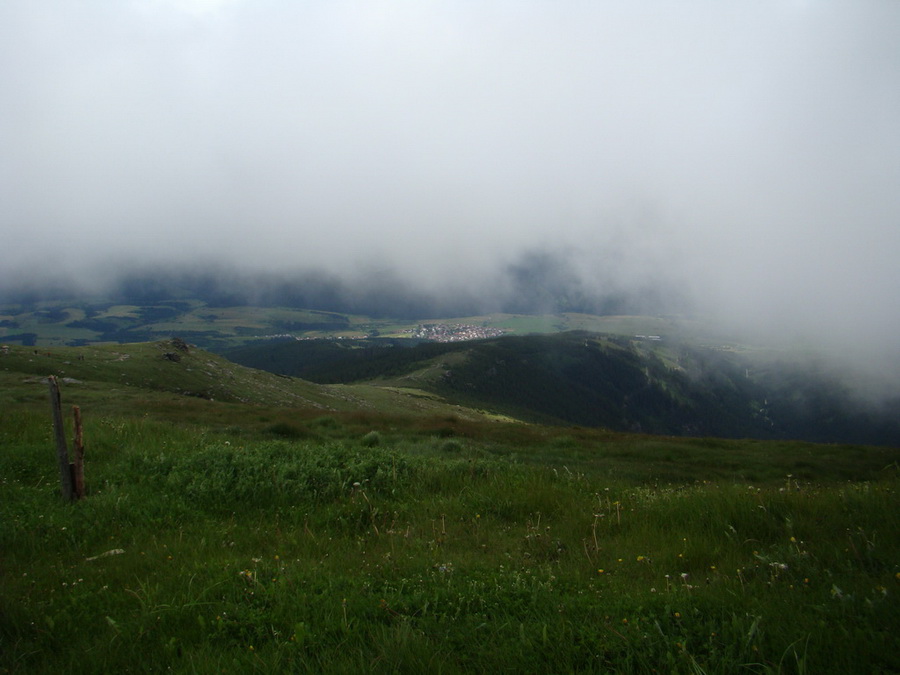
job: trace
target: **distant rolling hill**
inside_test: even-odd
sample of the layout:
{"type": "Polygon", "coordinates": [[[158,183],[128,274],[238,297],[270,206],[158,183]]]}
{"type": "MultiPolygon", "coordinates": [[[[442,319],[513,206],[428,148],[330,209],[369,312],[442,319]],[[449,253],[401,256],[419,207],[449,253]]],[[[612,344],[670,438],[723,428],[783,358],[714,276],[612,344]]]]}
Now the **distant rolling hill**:
{"type": "Polygon", "coordinates": [[[228,358],[242,364],[324,383],[366,383],[383,387],[408,387],[430,392],[456,404],[534,421],[671,435],[801,439],[819,442],[842,442],[900,445],[900,423],[888,408],[862,404],[836,380],[815,369],[734,352],[677,343],[608,336],[577,331],[552,335],[511,336],[459,343],[422,343],[407,340],[289,341],[249,346],[225,352],[228,358]]]}
{"type": "Polygon", "coordinates": [[[434,417],[459,421],[479,421],[487,418],[482,413],[467,410],[425,392],[365,385],[320,384],[245,367],[177,339],[156,342],[74,347],[46,347],[4,346],[0,351],[0,410],[23,402],[44,407],[47,397],[46,377],[51,374],[60,378],[68,399],[83,405],[95,415],[141,412],[152,413],[179,423],[206,422],[227,425],[239,424],[266,428],[281,422],[283,431],[296,431],[298,420],[330,415],[434,417]]]}
{"type": "MultiPolygon", "coordinates": [[[[500,314],[442,319],[400,320],[285,307],[215,306],[197,299],[179,298],[138,305],[98,301],[39,301],[0,305],[0,342],[18,352],[17,347],[62,350],[73,346],[126,353],[125,343],[159,341],[175,336],[227,355],[233,362],[322,384],[345,386],[340,396],[351,396],[363,409],[416,409],[462,406],[518,419],[660,434],[763,438],[792,438],[823,442],[873,443],[900,446],[899,402],[865,405],[851,395],[841,380],[799,360],[796,353],[751,350],[698,321],[660,317],[600,316],[570,313],[541,316],[500,314]],[[427,339],[454,339],[472,334],[483,336],[503,332],[505,337],[444,343],[427,339]]],[[[191,384],[198,374],[186,367],[182,389],[202,398],[228,399],[225,381],[191,384]]],[[[125,364],[114,375],[121,381],[136,382],[125,364]]]]}

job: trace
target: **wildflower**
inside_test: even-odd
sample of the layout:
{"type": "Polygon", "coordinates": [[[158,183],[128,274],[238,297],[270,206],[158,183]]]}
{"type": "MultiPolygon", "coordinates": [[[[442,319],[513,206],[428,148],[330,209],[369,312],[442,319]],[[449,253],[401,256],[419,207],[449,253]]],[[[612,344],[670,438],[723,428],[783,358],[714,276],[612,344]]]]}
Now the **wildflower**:
{"type": "Polygon", "coordinates": [[[674,616],[676,619],[680,619],[681,617],[681,616],[680,612],[676,612],[675,611],[674,616]]]}
{"type": "Polygon", "coordinates": [[[604,569],[598,569],[598,574],[602,574],[604,573],[604,569]]]}
{"type": "Polygon", "coordinates": [[[645,556],[641,555],[638,555],[636,559],[639,562],[641,562],[645,560],[645,556]]]}
{"type": "Polygon", "coordinates": [[[796,538],[793,536],[790,537],[790,542],[792,543],[796,543],[796,538]]]}

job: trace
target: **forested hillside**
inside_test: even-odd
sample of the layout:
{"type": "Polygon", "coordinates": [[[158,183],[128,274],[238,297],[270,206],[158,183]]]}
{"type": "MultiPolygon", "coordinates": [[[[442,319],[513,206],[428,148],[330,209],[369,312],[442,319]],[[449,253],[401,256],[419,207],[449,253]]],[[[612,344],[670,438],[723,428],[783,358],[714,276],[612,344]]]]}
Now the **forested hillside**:
{"type": "Polygon", "coordinates": [[[238,363],[324,383],[371,382],[424,389],[464,405],[489,409],[529,420],[671,435],[802,439],[820,442],[900,444],[900,426],[886,404],[863,403],[835,378],[808,365],[786,362],[774,356],[697,347],[687,344],[572,332],[554,335],[513,336],[462,343],[420,343],[400,340],[318,341],[288,341],[251,346],[227,352],[227,356],[238,363]]]}

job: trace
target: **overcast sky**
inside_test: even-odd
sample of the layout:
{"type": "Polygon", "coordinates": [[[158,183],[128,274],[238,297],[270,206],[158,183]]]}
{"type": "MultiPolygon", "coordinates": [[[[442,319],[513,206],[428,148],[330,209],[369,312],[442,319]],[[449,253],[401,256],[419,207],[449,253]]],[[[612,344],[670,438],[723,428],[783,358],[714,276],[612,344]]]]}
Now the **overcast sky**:
{"type": "Polygon", "coordinates": [[[33,274],[50,264],[99,280],[115,264],[162,261],[195,264],[213,261],[246,270],[323,268],[361,273],[393,271],[427,289],[458,285],[477,289],[524,251],[560,250],[588,284],[676,286],[687,290],[697,308],[770,328],[831,337],[869,336],[872,349],[900,344],[900,2],[781,0],[650,2],[465,1],[309,2],[294,0],[3,0],[0,5],[0,264],[4,277],[33,274]]]}

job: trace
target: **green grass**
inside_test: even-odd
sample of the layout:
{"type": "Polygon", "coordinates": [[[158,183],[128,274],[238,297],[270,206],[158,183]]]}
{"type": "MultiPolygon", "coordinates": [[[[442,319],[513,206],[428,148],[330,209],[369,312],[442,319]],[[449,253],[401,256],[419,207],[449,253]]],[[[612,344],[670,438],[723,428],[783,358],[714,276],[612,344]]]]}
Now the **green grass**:
{"type": "MultiPolygon", "coordinates": [[[[97,379],[63,388],[64,405],[80,404],[85,421],[87,497],[74,505],[61,502],[45,385],[27,383],[30,373],[3,369],[0,414],[0,672],[410,672],[564,672],[797,673],[896,672],[900,669],[900,503],[896,448],[666,438],[494,422],[447,412],[411,414],[287,407],[204,399],[97,379]]],[[[258,385],[236,370],[234,387],[252,393],[258,385]]],[[[89,357],[80,368],[101,364],[89,357]]]]}
{"type": "Polygon", "coordinates": [[[756,485],[725,481],[635,485],[596,473],[563,471],[509,461],[477,443],[408,439],[397,448],[352,441],[239,441],[144,420],[100,419],[89,426],[88,498],[70,507],[59,500],[47,427],[39,418],[4,419],[2,482],[3,523],[2,667],[11,672],[126,670],[159,671],[282,670],[387,672],[433,670],[582,671],[665,669],[686,672],[856,672],[897,669],[898,516],[897,477],[891,469],[877,482],[783,480],[756,485]]]}
{"type": "Polygon", "coordinates": [[[187,352],[178,351],[170,340],[161,342],[75,347],[10,347],[8,353],[0,357],[0,401],[43,401],[46,393],[45,377],[50,374],[73,380],[62,385],[83,403],[93,403],[104,413],[129,412],[141,408],[149,414],[167,417],[173,421],[183,421],[187,418],[212,424],[225,423],[246,405],[266,407],[268,415],[293,420],[327,412],[346,413],[368,410],[391,414],[458,414],[472,419],[485,416],[473,411],[463,411],[437,397],[424,397],[367,385],[320,385],[242,367],[212,353],[194,348],[187,352]],[[176,354],[177,361],[166,359],[165,354],[176,354]]]}

